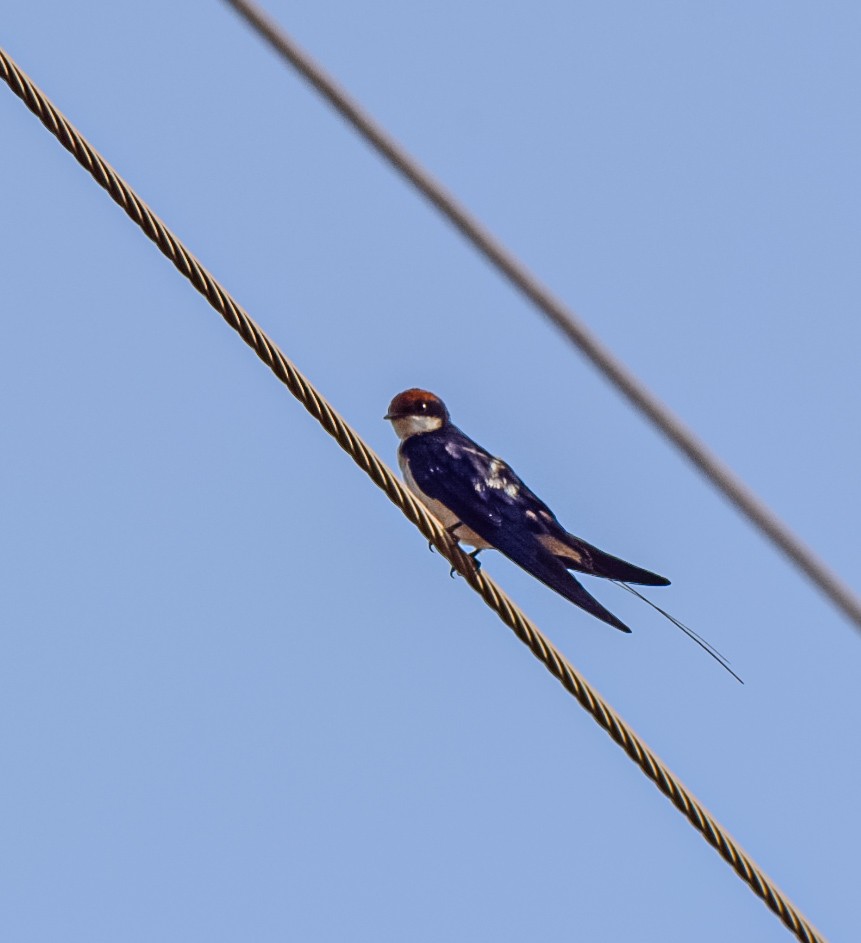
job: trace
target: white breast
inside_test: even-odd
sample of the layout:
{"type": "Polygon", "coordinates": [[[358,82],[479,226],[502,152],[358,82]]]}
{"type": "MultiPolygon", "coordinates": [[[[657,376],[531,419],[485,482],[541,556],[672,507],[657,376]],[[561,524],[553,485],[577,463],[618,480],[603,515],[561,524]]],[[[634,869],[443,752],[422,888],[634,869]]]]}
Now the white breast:
{"type": "MultiPolygon", "coordinates": [[[[424,494],[415,481],[408,463],[399,448],[398,453],[398,462],[408,489],[415,495],[446,528],[451,528],[460,520],[444,504],[424,494]]],[[[465,543],[477,549],[484,549],[492,546],[468,527],[461,524],[453,534],[459,542],[465,543]]]]}

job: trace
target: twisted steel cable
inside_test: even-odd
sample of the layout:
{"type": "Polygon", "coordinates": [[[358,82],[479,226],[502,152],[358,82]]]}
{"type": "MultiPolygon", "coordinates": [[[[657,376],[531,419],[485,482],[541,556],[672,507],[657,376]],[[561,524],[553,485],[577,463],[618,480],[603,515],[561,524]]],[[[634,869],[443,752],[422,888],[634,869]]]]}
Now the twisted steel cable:
{"type": "Polygon", "coordinates": [[[574,343],[617,389],[687,456],[696,468],[753,524],[801,570],[861,631],[861,601],[846,584],[769,509],[667,406],[651,393],[560,299],[556,298],[535,276],[389,134],[252,0],[226,0],[257,32],[313,86],[366,141],[429,200],[507,279],[518,289],[574,343]]]}
{"type": "Polygon", "coordinates": [[[14,63],[0,48],[0,77],[170,260],[221,315],[366,474],[436,547],[551,673],[672,802],[802,943],[826,943],[800,912],[607,703],[593,689],[495,582],[477,569],[471,559],[455,544],[441,525],[411,496],[383,463],[216,280],[14,63]]]}

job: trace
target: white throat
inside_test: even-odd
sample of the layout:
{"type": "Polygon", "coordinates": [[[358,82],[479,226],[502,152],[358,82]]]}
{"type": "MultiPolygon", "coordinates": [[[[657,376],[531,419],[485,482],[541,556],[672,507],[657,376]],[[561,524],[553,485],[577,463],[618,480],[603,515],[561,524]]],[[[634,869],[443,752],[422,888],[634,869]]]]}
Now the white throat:
{"type": "Polygon", "coordinates": [[[435,431],[441,428],[443,424],[443,420],[439,417],[415,415],[401,417],[391,420],[394,430],[400,439],[403,440],[413,435],[435,431]]]}

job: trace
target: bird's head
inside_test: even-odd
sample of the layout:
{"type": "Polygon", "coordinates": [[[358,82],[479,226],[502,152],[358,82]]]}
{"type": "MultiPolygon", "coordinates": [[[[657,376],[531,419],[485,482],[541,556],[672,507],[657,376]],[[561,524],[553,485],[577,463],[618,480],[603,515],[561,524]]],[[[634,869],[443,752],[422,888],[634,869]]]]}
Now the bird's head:
{"type": "Polygon", "coordinates": [[[398,394],[390,403],[385,419],[390,420],[396,433],[402,440],[414,435],[435,431],[441,428],[449,422],[449,413],[441,399],[432,393],[421,389],[413,388],[398,394]]]}

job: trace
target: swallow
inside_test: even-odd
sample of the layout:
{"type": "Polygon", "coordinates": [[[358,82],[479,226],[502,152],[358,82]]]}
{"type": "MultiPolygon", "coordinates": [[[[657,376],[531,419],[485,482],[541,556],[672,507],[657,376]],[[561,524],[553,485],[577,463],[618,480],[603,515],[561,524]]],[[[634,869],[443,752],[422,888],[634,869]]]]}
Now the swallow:
{"type": "Polygon", "coordinates": [[[670,580],[609,554],[566,531],[549,508],[531,491],[506,462],[491,455],[452,423],[447,408],[438,396],[422,389],[409,389],[394,397],[386,415],[399,439],[398,460],[406,485],[457,541],[473,547],[473,559],[484,549],[496,549],[541,582],[591,615],[627,634],[632,630],[587,592],[570,570],[622,583],[666,587],[670,580]]]}

